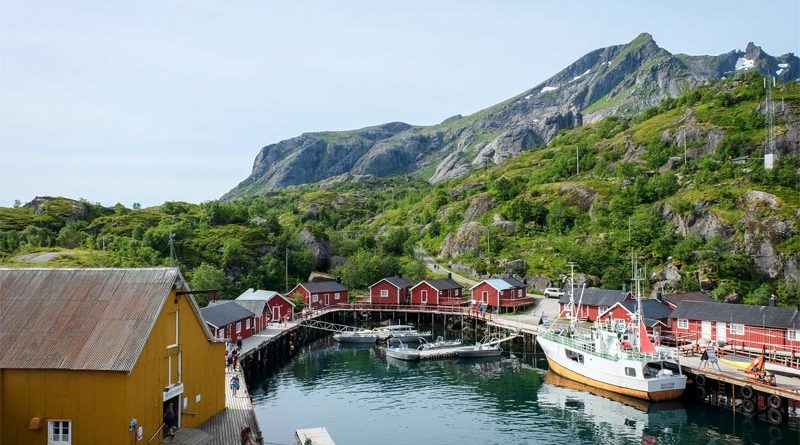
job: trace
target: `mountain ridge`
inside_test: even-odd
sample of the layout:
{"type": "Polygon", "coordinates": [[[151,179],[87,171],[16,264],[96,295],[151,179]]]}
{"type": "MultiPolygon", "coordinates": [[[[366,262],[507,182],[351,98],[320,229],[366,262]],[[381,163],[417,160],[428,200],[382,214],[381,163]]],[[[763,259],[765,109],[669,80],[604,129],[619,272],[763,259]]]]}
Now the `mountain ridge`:
{"type": "Polygon", "coordinates": [[[792,52],[774,58],[751,42],[744,51],[736,50],[715,56],[673,54],[657,45],[651,34],[642,33],[630,42],[593,50],[544,81],[517,95],[467,116],[456,115],[436,125],[420,126],[396,122],[343,131],[310,132],[263,147],[256,156],[251,174],[221,199],[228,200],[292,186],[343,177],[414,175],[435,183],[465,174],[475,168],[502,162],[532,148],[543,146],[562,130],[616,115],[628,116],[658,104],[667,97],[675,97],[695,87],[752,69],[765,73],[774,73],[783,81],[800,77],[800,61],[792,52]]]}

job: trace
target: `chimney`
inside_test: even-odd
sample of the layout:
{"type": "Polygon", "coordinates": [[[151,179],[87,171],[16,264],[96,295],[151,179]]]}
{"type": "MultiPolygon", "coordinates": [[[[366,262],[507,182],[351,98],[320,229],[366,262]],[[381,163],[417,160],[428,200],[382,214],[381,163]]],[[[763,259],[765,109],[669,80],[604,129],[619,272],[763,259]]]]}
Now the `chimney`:
{"type": "Polygon", "coordinates": [[[217,291],[215,290],[211,292],[211,300],[212,302],[216,302],[217,300],[217,291]]]}
{"type": "Polygon", "coordinates": [[[341,284],[341,277],[337,276],[336,278],[336,282],[341,284]]]}
{"type": "Polygon", "coordinates": [[[451,280],[452,280],[452,273],[450,272],[448,272],[448,279],[451,280]]]}

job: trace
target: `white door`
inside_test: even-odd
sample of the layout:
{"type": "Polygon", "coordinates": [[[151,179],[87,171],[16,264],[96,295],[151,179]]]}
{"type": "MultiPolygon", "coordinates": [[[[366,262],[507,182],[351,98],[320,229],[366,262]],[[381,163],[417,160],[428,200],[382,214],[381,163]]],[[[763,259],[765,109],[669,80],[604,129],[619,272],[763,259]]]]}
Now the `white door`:
{"type": "Polygon", "coordinates": [[[273,306],[272,309],[272,320],[275,322],[279,322],[280,320],[280,306],[273,306]]]}
{"type": "Polygon", "coordinates": [[[720,342],[725,342],[726,340],[726,335],[727,327],[725,322],[716,322],[716,327],[717,341],[720,342]]]}
{"type": "Polygon", "coordinates": [[[701,338],[704,339],[711,340],[712,338],[712,322],[710,321],[702,321],[701,328],[701,338]]]}
{"type": "Polygon", "coordinates": [[[427,304],[427,292],[426,290],[422,290],[421,293],[421,303],[423,304],[427,304]]]}

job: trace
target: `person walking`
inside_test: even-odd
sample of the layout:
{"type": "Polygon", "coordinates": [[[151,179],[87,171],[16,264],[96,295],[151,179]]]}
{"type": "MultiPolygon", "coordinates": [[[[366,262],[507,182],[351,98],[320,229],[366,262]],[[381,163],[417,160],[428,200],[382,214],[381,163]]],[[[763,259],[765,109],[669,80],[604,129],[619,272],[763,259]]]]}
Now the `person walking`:
{"type": "Polygon", "coordinates": [[[701,357],[700,361],[701,360],[699,368],[702,369],[707,367],[708,365],[708,357],[709,359],[708,352],[708,345],[705,349],[704,347],[701,357]]]}
{"type": "Polygon", "coordinates": [[[240,437],[241,445],[257,445],[255,440],[253,437],[251,429],[249,425],[244,425],[240,432],[240,437]]]}
{"type": "Polygon", "coordinates": [[[236,343],[238,351],[239,350],[241,350],[242,346],[242,338],[240,334],[239,336],[238,334],[236,343]]]}
{"type": "Polygon", "coordinates": [[[237,375],[234,375],[231,379],[230,383],[230,387],[232,391],[234,397],[236,397],[238,389],[239,389],[240,385],[239,379],[237,375]]]}

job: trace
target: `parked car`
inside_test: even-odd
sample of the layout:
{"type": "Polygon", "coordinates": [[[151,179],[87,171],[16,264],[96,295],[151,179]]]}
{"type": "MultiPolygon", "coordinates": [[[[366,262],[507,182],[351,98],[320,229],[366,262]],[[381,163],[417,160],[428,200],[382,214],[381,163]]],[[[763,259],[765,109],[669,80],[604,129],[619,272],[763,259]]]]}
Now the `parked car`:
{"type": "Polygon", "coordinates": [[[565,293],[564,291],[558,288],[554,287],[550,287],[545,289],[543,293],[545,297],[550,298],[558,298],[564,295],[565,293]]]}

